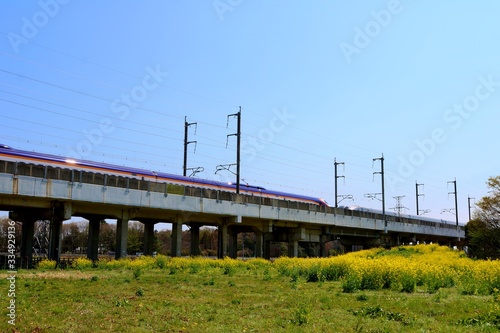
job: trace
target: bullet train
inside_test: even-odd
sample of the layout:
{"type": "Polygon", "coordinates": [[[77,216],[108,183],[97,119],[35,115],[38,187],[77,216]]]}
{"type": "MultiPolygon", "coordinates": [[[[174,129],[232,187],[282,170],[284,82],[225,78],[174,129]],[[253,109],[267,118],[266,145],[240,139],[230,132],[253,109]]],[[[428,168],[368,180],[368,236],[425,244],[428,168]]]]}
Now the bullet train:
{"type": "MultiPolygon", "coordinates": [[[[453,225],[455,223],[450,221],[435,218],[427,217],[420,215],[400,214],[390,211],[385,211],[385,217],[387,221],[399,222],[414,223],[414,221],[419,221],[424,224],[428,224],[431,225],[436,223],[443,224],[453,225]]],[[[344,210],[346,216],[347,215],[358,216],[377,219],[382,219],[383,211],[378,209],[368,208],[354,205],[352,206],[340,206],[339,208],[344,210]]]]}
{"type": "MultiPolygon", "coordinates": [[[[7,145],[0,143],[0,160],[33,164],[44,165],[62,168],[123,176],[181,185],[207,188],[225,191],[236,191],[236,184],[184,176],[116,165],[85,160],[67,158],[59,156],[29,151],[15,149],[7,145]]],[[[322,206],[328,206],[327,202],[323,199],[302,195],[292,194],[278,191],[268,190],[262,187],[245,184],[240,184],[240,194],[256,195],[264,197],[282,199],[314,204],[322,206]]]]}

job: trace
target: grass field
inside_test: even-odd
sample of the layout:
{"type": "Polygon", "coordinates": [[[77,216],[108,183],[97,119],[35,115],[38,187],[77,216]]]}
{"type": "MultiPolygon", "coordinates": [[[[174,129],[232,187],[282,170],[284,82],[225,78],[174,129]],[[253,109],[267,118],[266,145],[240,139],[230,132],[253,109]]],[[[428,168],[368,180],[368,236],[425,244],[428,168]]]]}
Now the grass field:
{"type": "MultiPolygon", "coordinates": [[[[500,294],[493,284],[497,283],[497,276],[489,277],[483,274],[489,287],[485,287],[478,277],[474,277],[474,288],[466,283],[475,265],[491,264],[496,268],[497,262],[475,262],[445,248],[417,251],[401,248],[393,251],[371,250],[327,259],[279,259],[272,263],[260,259],[243,262],[235,260],[214,260],[199,258],[146,258],[100,263],[95,269],[85,260],[81,260],[74,269],[57,270],[48,262],[37,270],[19,271],[16,277],[16,326],[9,325],[7,315],[0,323],[1,332],[498,332],[500,328],[500,294]],[[450,268],[447,272],[454,275],[451,280],[438,276],[446,285],[431,287],[434,283],[423,272],[432,270],[429,264],[416,273],[411,283],[407,282],[409,273],[391,275],[382,271],[376,272],[385,276],[379,284],[372,281],[374,277],[368,274],[373,271],[368,265],[365,271],[360,270],[363,265],[394,262],[420,263],[429,257],[433,263],[437,253],[450,268]],[[334,264],[342,264],[338,274],[328,275],[334,264]],[[466,263],[473,267],[464,273],[466,263]]],[[[2,277],[0,287],[7,295],[8,281],[2,277]]],[[[4,302],[6,308],[8,300],[3,296],[4,302]]],[[[396,270],[404,270],[396,265],[396,270]]]]}

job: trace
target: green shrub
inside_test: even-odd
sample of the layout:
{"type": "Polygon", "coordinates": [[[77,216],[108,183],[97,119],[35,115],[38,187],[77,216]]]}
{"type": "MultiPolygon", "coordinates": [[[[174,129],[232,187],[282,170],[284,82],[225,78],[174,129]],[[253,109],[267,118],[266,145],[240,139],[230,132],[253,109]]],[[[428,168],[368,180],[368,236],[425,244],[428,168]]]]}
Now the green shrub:
{"type": "Polygon", "coordinates": [[[325,278],[325,280],[330,281],[337,281],[348,273],[348,266],[344,263],[328,263],[328,265],[323,266],[322,269],[322,273],[325,278]]]}
{"type": "Polygon", "coordinates": [[[412,293],[415,292],[416,288],[416,280],[415,276],[409,273],[402,273],[400,279],[401,287],[400,291],[408,293],[412,293]]]}
{"type": "Polygon", "coordinates": [[[376,271],[371,272],[369,271],[365,271],[362,277],[361,281],[361,285],[360,289],[377,290],[384,288],[385,282],[382,275],[381,275],[376,271]]]}
{"type": "Polygon", "coordinates": [[[156,267],[163,269],[167,268],[168,260],[168,258],[166,256],[162,255],[157,255],[156,258],[156,267]]]}
{"type": "Polygon", "coordinates": [[[361,279],[357,273],[353,272],[351,272],[346,276],[342,278],[341,279],[342,291],[345,293],[352,293],[360,289],[361,287],[361,279]]]}
{"type": "Polygon", "coordinates": [[[233,276],[235,272],[235,267],[230,263],[224,263],[222,269],[223,267],[223,273],[224,275],[233,276]]]}
{"type": "Polygon", "coordinates": [[[310,314],[310,310],[306,305],[301,303],[293,313],[291,320],[292,323],[298,326],[300,326],[304,325],[308,323],[310,314]]]}
{"type": "Polygon", "coordinates": [[[142,271],[140,268],[134,268],[133,273],[133,275],[135,279],[139,279],[140,275],[141,277],[142,271]]]}

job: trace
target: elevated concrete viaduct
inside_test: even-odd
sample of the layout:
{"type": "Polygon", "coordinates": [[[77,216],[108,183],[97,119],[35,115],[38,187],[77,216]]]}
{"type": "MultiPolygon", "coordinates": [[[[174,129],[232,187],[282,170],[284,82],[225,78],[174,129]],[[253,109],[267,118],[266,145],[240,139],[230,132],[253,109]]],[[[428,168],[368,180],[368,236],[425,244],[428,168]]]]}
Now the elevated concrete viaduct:
{"type": "Polygon", "coordinates": [[[0,161],[0,210],[10,211],[10,218],[22,223],[22,245],[21,256],[31,261],[35,220],[50,220],[49,259],[59,260],[61,253],[61,236],[62,222],[76,215],[89,220],[88,257],[93,260],[97,259],[100,221],[107,218],[117,220],[116,259],[126,256],[128,222],[133,219],[144,223],[144,254],[153,254],[154,224],[163,222],[172,223],[172,256],[181,256],[182,226],[189,225],[191,229],[191,255],[199,255],[199,230],[202,225],[218,226],[218,257],[236,256],[236,236],[242,232],[254,232],[256,236],[256,256],[270,258],[270,242],[288,242],[289,256],[298,256],[299,243],[312,243],[317,250],[317,255],[325,256],[325,242],[338,240],[347,246],[363,247],[388,246],[417,241],[436,242],[454,245],[465,237],[463,228],[455,225],[393,216],[387,216],[385,221],[378,219],[372,214],[292,201],[255,196],[243,195],[211,189],[177,185],[83,171],[47,167],[29,164],[8,165],[15,162],[0,161]]]}

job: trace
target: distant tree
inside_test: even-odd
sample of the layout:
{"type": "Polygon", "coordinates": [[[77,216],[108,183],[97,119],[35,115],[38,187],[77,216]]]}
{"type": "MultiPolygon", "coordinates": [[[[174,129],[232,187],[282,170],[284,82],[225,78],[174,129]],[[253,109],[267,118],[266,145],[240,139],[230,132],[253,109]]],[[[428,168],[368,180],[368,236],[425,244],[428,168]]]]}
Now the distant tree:
{"type": "Polygon", "coordinates": [[[33,247],[36,255],[45,256],[48,254],[49,240],[50,225],[50,221],[46,220],[38,220],[35,224],[34,239],[34,243],[33,247]]]}
{"type": "Polygon", "coordinates": [[[210,227],[204,227],[200,229],[200,249],[202,255],[212,256],[217,255],[217,244],[218,232],[216,228],[210,227]]]}
{"type": "Polygon", "coordinates": [[[289,255],[288,254],[288,244],[285,242],[271,242],[270,249],[270,256],[276,258],[289,255]]]}
{"type": "Polygon", "coordinates": [[[466,237],[468,245],[468,252],[469,256],[481,259],[488,259],[486,258],[496,259],[500,258],[500,176],[488,178],[487,184],[489,189],[489,195],[482,198],[477,204],[479,209],[475,212],[474,217],[466,226],[466,237]]]}
{"type": "Polygon", "coordinates": [[[157,248],[155,248],[156,251],[161,254],[165,255],[169,255],[171,251],[171,234],[172,234],[171,230],[160,230],[155,233],[156,235],[156,239],[158,239],[157,248]]]}
{"type": "Polygon", "coordinates": [[[73,252],[77,246],[76,245],[76,240],[78,236],[79,231],[77,226],[76,223],[72,222],[72,223],[63,224],[62,229],[62,238],[61,242],[62,246],[62,252],[65,253],[73,253],[73,252]]]}
{"type": "MultiPolygon", "coordinates": [[[[12,221],[7,218],[0,218],[0,253],[5,253],[8,249],[8,235],[9,227],[12,227],[12,221]]],[[[15,237],[16,253],[19,253],[21,245],[21,234],[22,224],[16,222],[14,226],[15,228],[15,237]]]]}
{"type": "Polygon", "coordinates": [[[127,250],[128,254],[135,254],[143,251],[144,239],[144,226],[142,223],[133,221],[129,223],[128,230],[127,246],[127,250]]]}
{"type": "Polygon", "coordinates": [[[99,238],[99,242],[102,246],[104,249],[104,251],[115,251],[116,249],[116,224],[109,224],[104,219],[101,223],[100,227],[99,238]]]}
{"type": "Polygon", "coordinates": [[[255,233],[249,232],[251,233],[243,232],[238,234],[238,257],[242,256],[245,257],[251,257],[253,256],[255,252],[256,242],[256,238],[255,233]]]}
{"type": "Polygon", "coordinates": [[[62,231],[62,253],[74,253],[78,252],[79,253],[85,252],[87,246],[88,224],[87,222],[70,222],[72,223],[63,224],[62,231]]]}
{"type": "Polygon", "coordinates": [[[182,233],[181,253],[181,255],[189,256],[191,253],[191,231],[189,230],[183,230],[182,233]]]}

